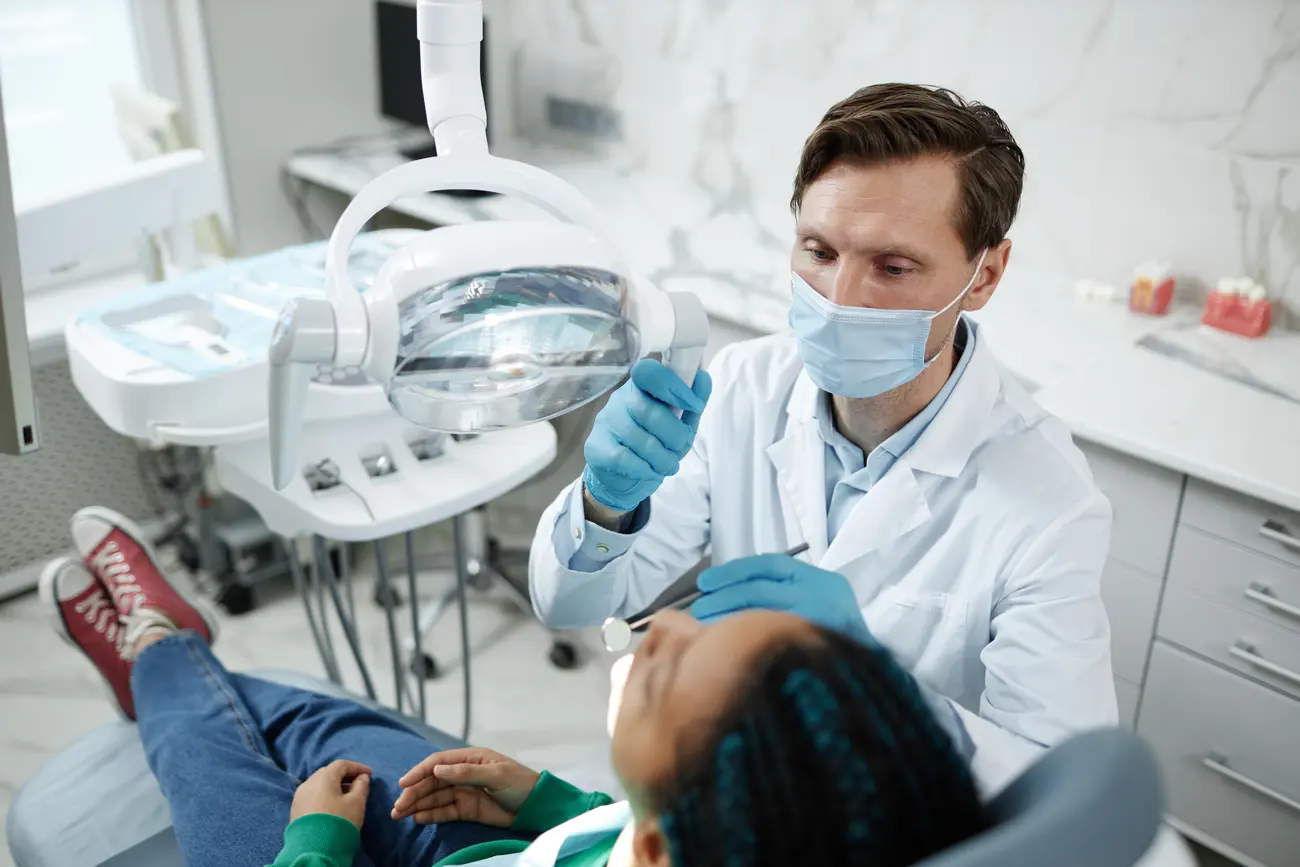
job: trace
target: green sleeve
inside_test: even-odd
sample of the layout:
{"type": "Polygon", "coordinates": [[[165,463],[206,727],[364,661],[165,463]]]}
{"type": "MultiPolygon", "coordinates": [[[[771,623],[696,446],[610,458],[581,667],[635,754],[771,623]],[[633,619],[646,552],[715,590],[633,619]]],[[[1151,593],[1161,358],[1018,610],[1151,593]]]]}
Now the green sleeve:
{"type": "Polygon", "coordinates": [[[544,832],[591,810],[613,803],[613,799],[600,792],[586,792],[547,772],[543,772],[539,780],[517,814],[511,828],[518,830],[537,833],[544,832]]]}
{"type": "Polygon", "coordinates": [[[270,867],[349,867],[360,842],[360,833],[356,826],[347,820],[330,814],[318,813],[300,817],[289,824],[284,831],[284,846],[270,867]]]}

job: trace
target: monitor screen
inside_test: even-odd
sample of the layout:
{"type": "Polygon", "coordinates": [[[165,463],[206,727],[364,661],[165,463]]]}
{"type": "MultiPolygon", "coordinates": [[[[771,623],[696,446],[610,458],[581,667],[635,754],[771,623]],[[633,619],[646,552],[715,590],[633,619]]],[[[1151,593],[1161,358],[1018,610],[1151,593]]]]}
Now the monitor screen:
{"type": "MultiPolygon", "coordinates": [[[[381,113],[387,117],[422,127],[427,125],[421,77],[420,48],[417,32],[417,11],[413,3],[396,0],[377,0],[376,13],[381,113]]],[[[487,89],[486,57],[488,44],[487,23],[485,20],[483,45],[480,55],[480,71],[486,99],[487,89]]]]}

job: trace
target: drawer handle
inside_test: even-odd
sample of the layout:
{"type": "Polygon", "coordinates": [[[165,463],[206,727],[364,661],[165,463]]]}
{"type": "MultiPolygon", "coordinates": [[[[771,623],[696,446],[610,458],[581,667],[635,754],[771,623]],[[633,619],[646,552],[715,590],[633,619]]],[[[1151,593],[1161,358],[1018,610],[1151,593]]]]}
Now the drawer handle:
{"type": "Polygon", "coordinates": [[[1264,584],[1253,581],[1244,594],[1247,598],[1259,603],[1273,611],[1293,618],[1300,619],[1300,608],[1283,602],[1273,595],[1271,588],[1264,584]]]}
{"type": "Polygon", "coordinates": [[[1300,802],[1293,799],[1238,772],[1230,767],[1222,756],[1212,754],[1203,758],[1202,763],[1207,769],[1298,813],[1300,813],[1300,802]]]}
{"type": "Polygon", "coordinates": [[[1270,661],[1260,656],[1254,652],[1255,648],[1251,645],[1243,642],[1238,642],[1228,650],[1230,655],[1245,662],[1254,667],[1290,681],[1300,685],[1300,674],[1270,661]]]}
{"type": "Polygon", "coordinates": [[[1260,535],[1295,551],[1300,552],[1300,538],[1292,534],[1280,521],[1269,519],[1262,524],[1259,530],[1260,535]]]}

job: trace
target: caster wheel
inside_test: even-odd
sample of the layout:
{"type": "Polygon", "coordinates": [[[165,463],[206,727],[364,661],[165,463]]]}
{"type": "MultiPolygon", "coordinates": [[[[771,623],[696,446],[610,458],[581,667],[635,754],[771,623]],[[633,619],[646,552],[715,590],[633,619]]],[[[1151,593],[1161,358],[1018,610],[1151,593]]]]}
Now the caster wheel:
{"type": "Polygon", "coordinates": [[[217,602],[230,614],[236,616],[248,613],[255,607],[254,602],[252,588],[241,584],[229,584],[223,585],[217,596],[217,602]]]}
{"type": "Polygon", "coordinates": [[[190,541],[187,537],[182,536],[177,543],[178,558],[181,563],[189,572],[194,573],[198,571],[200,566],[200,558],[197,546],[190,541]]]}
{"type": "Polygon", "coordinates": [[[570,670],[576,668],[579,662],[577,648],[571,642],[563,641],[555,641],[551,646],[548,656],[551,663],[557,668],[564,670],[570,670]]]}
{"type": "Polygon", "coordinates": [[[388,604],[387,600],[391,599],[391,604],[393,608],[399,608],[403,603],[403,599],[400,593],[391,587],[384,588],[383,586],[377,585],[374,594],[374,604],[384,610],[388,604]]]}
{"type": "Polygon", "coordinates": [[[442,673],[435,658],[428,653],[424,653],[418,658],[412,659],[410,667],[412,674],[417,678],[424,680],[432,680],[440,678],[442,673]]]}

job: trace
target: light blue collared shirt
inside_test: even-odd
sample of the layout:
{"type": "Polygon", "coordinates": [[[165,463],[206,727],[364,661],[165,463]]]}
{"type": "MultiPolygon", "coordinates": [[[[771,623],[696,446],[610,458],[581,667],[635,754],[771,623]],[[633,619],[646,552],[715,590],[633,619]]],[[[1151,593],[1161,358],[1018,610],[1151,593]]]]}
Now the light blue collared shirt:
{"type": "MultiPolygon", "coordinates": [[[[825,475],[828,517],[828,543],[834,540],[855,505],[867,492],[917,440],[942,407],[958,382],[974,353],[975,332],[962,317],[959,322],[955,343],[960,354],[955,370],[936,397],[915,417],[878,447],[864,460],[862,451],[835,429],[829,394],[822,392],[815,409],[821,437],[826,445],[825,475]]],[[[582,483],[573,484],[568,502],[557,516],[553,538],[558,561],[573,571],[595,573],[628,551],[637,533],[649,521],[649,501],[639,506],[628,534],[617,533],[585,520],[582,483]]]]}
{"type": "Polygon", "coordinates": [[[860,500],[915,443],[938,413],[956,386],[974,353],[976,335],[962,317],[959,322],[955,343],[960,356],[952,374],[936,397],[915,417],[877,447],[864,459],[862,450],[836,429],[829,394],[823,391],[819,396],[815,411],[821,437],[826,446],[825,470],[828,543],[833,542],[854,507],[860,500]]]}

